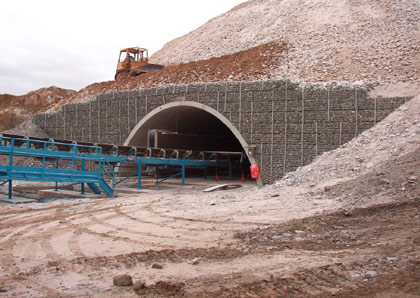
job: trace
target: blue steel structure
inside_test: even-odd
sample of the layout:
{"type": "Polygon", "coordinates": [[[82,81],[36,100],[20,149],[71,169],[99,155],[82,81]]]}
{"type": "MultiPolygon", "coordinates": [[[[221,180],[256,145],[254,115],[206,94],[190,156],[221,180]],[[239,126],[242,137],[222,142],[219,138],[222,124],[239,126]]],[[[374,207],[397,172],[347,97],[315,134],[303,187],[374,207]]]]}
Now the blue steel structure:
{"type": "Polygon", "coordinates": [[[0,134],[0,155],[7,156],[7,161],[0,165],[0,186],[8,184],[8,197],[12,198],[12,180],[56,182],[56,190],[58,187],[57,183],[81,184],[81,190],[83,194],[86,185],[95,193],[100,194],[102,189],[110,198],[114,195],[114,189],[116,185],[134,176],[138,177],[137,187],[141,190],[141,170],[143,165],[152,166],[158,169],[162,167],[177,171],[176,173],[161,180],[157,179],[157,183],[178,176],[182,176],[182,185],[185,185],[185,171],[187,167],[203,167],[206,173],[207,167],[219,167],[228,168],[230,177],[232,173],[232,167],[238,163],[243,153],[237,152],[214,152],[168,149],[148,148],[132,146],[120,146],[109,144],[97,144],[85,142],[78,142],[67,140],[57,140],[42,138],[26,137],[7,134],[0,134]],[[33,158],[32,166],[18,165],[17,156],[33,158]],[[120,176],[122,168],[128,168],[130,173],[124,177],[120,176]]]}

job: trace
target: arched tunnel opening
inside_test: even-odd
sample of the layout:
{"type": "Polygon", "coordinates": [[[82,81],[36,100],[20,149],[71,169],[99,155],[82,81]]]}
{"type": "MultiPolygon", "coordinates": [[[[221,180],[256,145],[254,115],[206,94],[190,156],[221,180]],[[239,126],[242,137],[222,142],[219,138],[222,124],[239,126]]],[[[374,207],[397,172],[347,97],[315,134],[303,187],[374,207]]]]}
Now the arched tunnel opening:
{"type": "MultiPolygon", "coordinates": [[[[124,145],[155,148],[188,150],[208,152],[227,153],[236,153],[232,155],[236,161],[231,169],[224,167],[211,167],[204,169],[205,173],[203,175],[203,169],[192,167],[186,168],[186,177],[199,177],[228,178],[234,180],[251,180],[250,175],[250,160],[244,147],[245,140],[241,136],[234,126],[222,115],[209,107],[201,104],[185,102],[166,104],[156,109],[144,117],[133,130],[124,145]],[[242,138],[242,142],[238,139],[238,135],[242,138]],[[232,132],[236,130],[236,135],[232,132]]],[[[165,174],[165,169],[161,169],[160,175],[170,175],[170,171],[165,174]]]]}

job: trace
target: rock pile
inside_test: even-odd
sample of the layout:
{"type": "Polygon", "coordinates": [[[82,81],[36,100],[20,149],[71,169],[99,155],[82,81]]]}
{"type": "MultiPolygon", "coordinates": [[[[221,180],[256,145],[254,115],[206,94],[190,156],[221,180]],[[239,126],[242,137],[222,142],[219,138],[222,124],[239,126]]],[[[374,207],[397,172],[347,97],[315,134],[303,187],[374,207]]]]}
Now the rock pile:
{"type": "Polygon", "coordinates": [[[59,104],[77,92],[76,91],[64,89],[56,87],[51,87],[47,88],[43,88],[33,91],[32,91],[25,95],[19,96],[4,94],[0,94],[0,131],[4,131],[12,128],[24,121],[29,116],[48,109],[57,104],[59,104]]]}
{"type": "MultiPolygon", "coordinates": [[[[288,187],[298,185],[305,186],[310,188],[316,186],[326,192],[330,191],[330,186],[342,182],[359,177],[368,173],[377,171],[376,175],[382,184],[391,184],[390,180],[382,175],[379,169],[384,167],[387,163],[395,161],[408,154],[414,152],[420,148],[420,94],[403,105],[374,127],[366,131],[351,141],[332,151],[327,152],[318,157],[314,162],[293,172],[288,174],[275,184],[266,188],[271,193],[273,188],[278,191],[288,187]]],[[[408,177],[407,182],[400,186],[405,189],[409,184],[416,183],[419,178],[414,173],[408,177]]]]}
{"type": "Polygon", "coordinates": [[[225,13],[209,21],[199,28],[166,44],[163,48],[151,57],[154,62],[166,64],[176,64],[205,59],[233,53],[273,41],[286,43],[289,47],[288,55],[280,67],[273,69],[272,74],[277,78],[286,78],[309,81],[371,81],[380,82],[417,81],[420,76],[420,26],[420,1],[396,0],[374,1],[362,0],[354,1],[338,0],[333,2],[326,0],[310,0],[306,1],[294,0],[285,1],[267,0],[253,0],[244,3],[225,13]]]}

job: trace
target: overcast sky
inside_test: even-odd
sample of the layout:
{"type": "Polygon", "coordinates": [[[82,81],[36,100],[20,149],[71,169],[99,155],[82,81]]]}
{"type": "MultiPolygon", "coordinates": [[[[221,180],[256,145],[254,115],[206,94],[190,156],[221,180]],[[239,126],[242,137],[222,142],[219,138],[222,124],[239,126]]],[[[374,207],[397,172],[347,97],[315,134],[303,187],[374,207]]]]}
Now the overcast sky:
{"type": "Polygon", "coordinates": [[[104,0],[74,0],[70,1],[50,0],[15,0],[11,1],[1,1],[0,8],[0,94],[4,93],[22,95],[30,91],[49,86],[78,90],[94,82],[113,80],[120,48],[138,46],[148,48],[150,56],[166,43],[191,31],[213,18],[241,3],[246,0],[128,0],[124,1],[104,0]]]}

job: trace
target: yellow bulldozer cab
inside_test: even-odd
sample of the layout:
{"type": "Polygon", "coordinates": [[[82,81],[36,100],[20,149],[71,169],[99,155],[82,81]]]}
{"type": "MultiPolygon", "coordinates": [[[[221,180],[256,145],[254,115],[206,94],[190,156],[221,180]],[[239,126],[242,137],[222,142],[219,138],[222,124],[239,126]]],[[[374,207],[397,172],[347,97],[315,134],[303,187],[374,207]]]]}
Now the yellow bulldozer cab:
{"type": "Polygon", "coordinates": [[[156,64],[150,64],[148,61],[148,50],[144,48],[136,47],[132,47],[130,48],[122,49],[119,56],[115,78],[117,80],[118,75],[121,73],[127,72],[134,76],[143,73],[160,70],[164,68],[164,66],[156,64]]]}
{"type": "Polygon", "coordinates": [[[127,48],[120,51],[117,68],[117,72],[121,70],[129,70],[149,64],[148,63],[148,53],[147,49],[143,48],[135,47],[131,47],[133,48],[127,48]]]}

